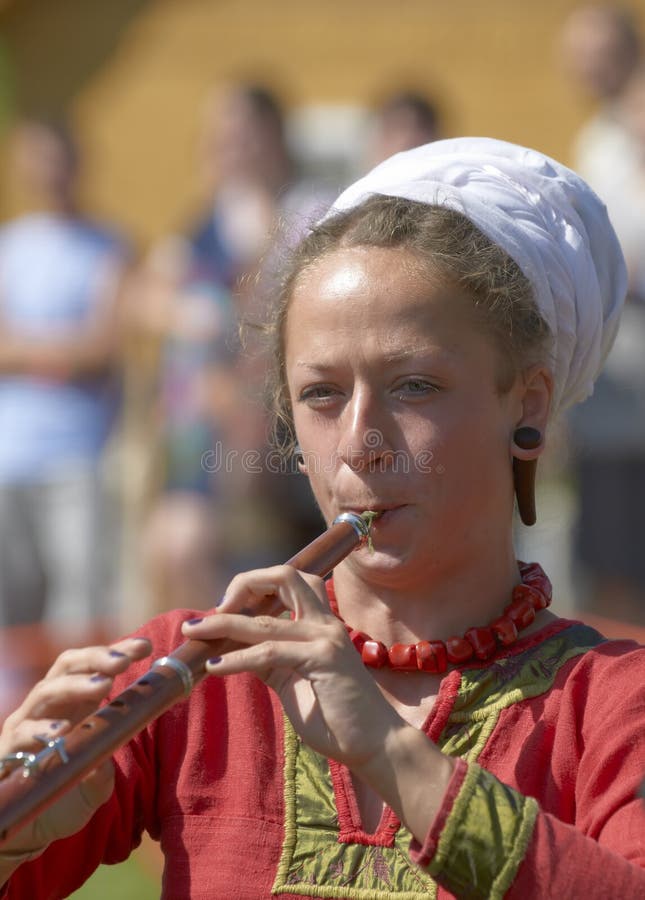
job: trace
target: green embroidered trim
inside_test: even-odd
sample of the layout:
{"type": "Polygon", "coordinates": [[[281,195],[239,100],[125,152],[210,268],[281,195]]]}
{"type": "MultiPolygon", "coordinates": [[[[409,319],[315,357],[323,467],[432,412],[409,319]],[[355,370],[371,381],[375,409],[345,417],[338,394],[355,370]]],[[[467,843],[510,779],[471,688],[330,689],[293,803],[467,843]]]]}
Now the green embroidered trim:
{"type": "Polygon", "coordinates": [[[479,767],[473,764],[467,772],[458,795],[455,799],[449,816],[442,831],[433,859],[428,867],[432,875],[437,875],[443,868],[448,858],[451,845],[455,839],[459,827],[476,787],[479,767]]]}
{"type": "Polygon", "coordinates": [[[471,764],[448,821],[440,838],[437,851],[429,867],[431,874],[441,877],[442,882],[454,895],[501,900],[512,883],[530,840],[538,810],[537,802],[509,788],[476,764],[471,764]]]}
{"type": "Polygon", "coordinates": [[[276,893],[276,885],[284,883],[288,872],[290,860],[294,852],[297,838],[295,808],[296,799],[295,794],[295,771],[297,740],[296,734],[288,719],[284,715],[284,749],[285,755],[284,778],[285,834],[283,848],[272,893],[276,893]]]}
{"type": "Polygon", "coordinates": [[[476,762],[496,726],[501,712],[514,704],[539,696],[549,691],[560,669],[567,661],[586,652],[604,640],[596,631],[584,625],[576,625],[557,633],[542,644],[516,656],[511,656],[498,660],[484,670],[464,670],[455,703],[438,743],[442,750],[448,755],[462,758],[469,762],[476,762]]]}
{"type": "Polygon", "coordinates": [[[327,761],[300,742],[286,716],[284,721],[285,771],[285,838],[272,893],[353,900],[436,900],[436,885],[428,874],[411,863],[409,856],[410,833],[401,827],[395,837],[393,847],[343,843],[338,842],[338,826],[334,794],[327,761]]]}
{"type": "Polygon", "coordinates": [[[490,666],[482,669],[465,669],[457,697],[450,717],[452,721],[468,721],[486,718],[492,712],[503,709],[516,702],[539,695],[549,689],[559,670],[568,660],[584,653],[605,640],[593,629],[584,625],[573,625],[553,635],[541,644],[516,655],[495,660],[490,666]]]}
{"type": "Polygon", "coordinates": [[[503,898],[515,878],[518,869],[526,853],[532,836],[535,823],[539,810],[539,805],[534,798],[527,797],[523,809],[523,814],[520,820],[516,840],[511,853],[508,858],[507,863],[493,882],[491,893],[492,898],[503,898]]]}

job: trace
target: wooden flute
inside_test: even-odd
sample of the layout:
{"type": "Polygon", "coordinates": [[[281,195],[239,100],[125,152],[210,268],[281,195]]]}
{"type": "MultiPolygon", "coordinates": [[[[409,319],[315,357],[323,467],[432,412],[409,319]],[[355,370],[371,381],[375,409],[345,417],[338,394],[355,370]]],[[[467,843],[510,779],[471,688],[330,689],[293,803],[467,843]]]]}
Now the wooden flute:
{"type": "MultiPolygon", "coordinates": [[[[26,825],[151,722],[177,702],[185,698],[206,675],[204,667],[208,659],[231,651],[243,645],[226,638],[211,641],[187,640],[173,653],[155,661],[149,671],[108,703],[75,725],[66,734],[49,740],[43,738],[44,748],[36,753],[23,751],[9,755],[0,761],[0,847],[17,831],[26,825]]],[[[285,563],[303,572],[324,577],[353,550],[368,540],[371,521],[375,514],[367,512],[362,514],[348,512],[339,516],[326,531],[285,563]]],[[[257,607],[243,611],[251,615],[277,615],[284,610],[278,599],[274,597],[258,601],[257,607]]]]}

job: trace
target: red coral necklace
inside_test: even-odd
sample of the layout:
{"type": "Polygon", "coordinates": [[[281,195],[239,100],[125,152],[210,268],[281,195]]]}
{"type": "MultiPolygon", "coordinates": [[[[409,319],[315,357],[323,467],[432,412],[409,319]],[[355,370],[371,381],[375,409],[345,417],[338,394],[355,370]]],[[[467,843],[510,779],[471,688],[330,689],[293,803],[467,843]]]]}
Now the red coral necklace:
{"type": "MultiPolygon", "coordinates": [[[[474,658],[483,661],[490,659],[499,649],[509,647],[517,641],[520,632],[533,622],[537,612],[549,606],[552,598],[552,587],[550,581],[539,564],[518,562],[522,583],[513,588],[511,603],[505,608],[503,614],[488,625],[471,627],[461,637],[455,636],[444,641],[436,640],[425,640],[410,644],[396,643],[389,647],[344,623],[351,639],[366,666],[377,668],[387,667],[393,670],[406,671],[420,670],[438,674],[446,671],[448,664],[462,664],[474,658]]],[[[332,612],[340,618],[332,584],[328,583],[328,593],[332,612]]]]}

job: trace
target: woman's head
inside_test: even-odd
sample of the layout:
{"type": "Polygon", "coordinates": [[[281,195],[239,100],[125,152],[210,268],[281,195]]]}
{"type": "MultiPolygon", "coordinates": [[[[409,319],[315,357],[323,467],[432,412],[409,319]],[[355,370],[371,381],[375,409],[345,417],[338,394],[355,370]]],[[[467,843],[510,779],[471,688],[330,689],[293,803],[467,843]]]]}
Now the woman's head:
{"type": "Polygon", "coordinates": [[[326,217],[303,242],[287,275],[277,315],[277,337],[282,332],[290,295],[301,274],[333,248],[344,244],[407,247],[422,260],[429,271],[467,289],[485,328],[495,335],[500,347],[508,346],[510,368],[530,364],[546,350],[553,377],[553,413],[587,397],[615,336],[627,282],[623,257],[603,204],[574,172],[536,151],[488,138],[462,138],[437,142],[393,156],[342,193],[326,217]],[[393,198],[388,204],[378,197],[393,198]]]}
{"type": "Polygon", "coordinates": [[[466,287],[405,244],[383,245],[341,242],[315,258],[294,280],[283,325],[284,369],[293,422],[302,453],[301,463],[326,521],[331,521],[342,511],[372,509],[383,512],[375,526],[375,553],[368,562],[371,573],[388,582],[402,575],[413,580],[422,579],[429,556],[440,566],[458,566],[465,553],[486,553],[492,544],[509,540],[513,493],[510,460],[512,438],[519,425],[543,428],[547,417],[551,380],[543,365],[535,365],[520,377],[513,377],[513,365],[501,350],[490,310],[482,311],[466,287]]]}

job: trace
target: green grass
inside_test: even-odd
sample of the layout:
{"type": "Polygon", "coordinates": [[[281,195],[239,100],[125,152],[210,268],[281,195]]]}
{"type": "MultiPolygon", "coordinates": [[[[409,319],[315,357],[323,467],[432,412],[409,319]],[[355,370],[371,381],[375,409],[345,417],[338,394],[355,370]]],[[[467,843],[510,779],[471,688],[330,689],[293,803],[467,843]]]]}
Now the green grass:
{"type": "Polygon", "coordinates": [[[70,895],[73,900],[114,900],[115,896],[122,900],[159,900],[161,891],[160,880],[151,875],[137,859],[136,853],[122,864],[113,866],[101,865],[91,878],[82,888],[70,895]]]}

